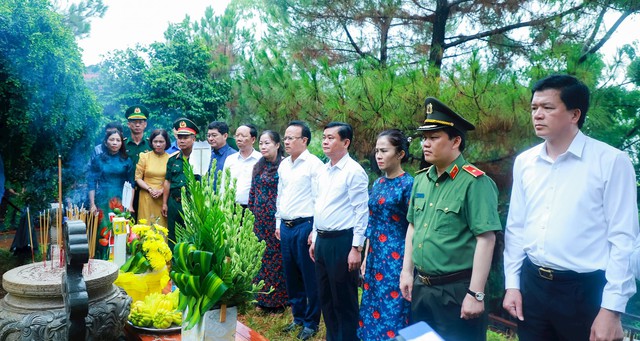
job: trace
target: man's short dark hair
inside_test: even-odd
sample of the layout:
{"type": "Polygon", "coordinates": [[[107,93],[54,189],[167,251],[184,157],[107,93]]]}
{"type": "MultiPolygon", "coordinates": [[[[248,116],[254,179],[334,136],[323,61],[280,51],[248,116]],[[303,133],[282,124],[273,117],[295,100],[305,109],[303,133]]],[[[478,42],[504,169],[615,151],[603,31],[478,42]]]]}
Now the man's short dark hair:
{"type": "Polygon", "coordinates": [[[444,127],[443,126],[442,131],[447,134],[450,140],[451,140],[458,136],[462,139],[461,140],[458,150],[462,153],[464,150],[466,146],[466,141],[465,134],[464,134],[460,131],[459,130],[452,127],[444,127]]]}
{"type": "Polygon", "coordinates": [[[228,134],[229,130],[229,126],[225,122],[221,121],[213,121],[215,122],[211,122],[208,126],[208,130],[214,130],[212,129],[218,130],[218,131],[221,135],[228,134]]]}
{"type": "Polygon", "coordinates": [[[329,128],[339,127],[338,132],[339,137],[340,136],[341,140],[349,139],[350,143],[349,144],[350,147],[353,141],[353,129],[351,125],[347,123],[343,122],[329,122],[324,128],[325,130],[329,128]]]}
{"type": "Polygon", "coordinates": [[[589,108],[590,96],[589,88],[581,81],[574,77],[569,75],[551,75],[536,82],[532,88],[532,98],[535,92],[553,89],[560,91],[560,98],[568,110],[579,109],[581,114],[577,123],[579,128],[582,128],[585,121],[588,109],[589,108]]]}
{"type": "Polygon", "coordinates": [[[311,138],[311,133],[310,129],[306,123],[302,121],[296,120],[294,120],[289,122],[288,127],[294,126],[302,128],[301,129],[301,136],[307,138],[306,145],[308,146],[310,142],[311,138]]]}
{"type": "Polygon", "coordinates": [[[250,130],[250,136],[256,138],[258,133],[256,126],[252,124],[241,124],[239,127],[245,126],[249,128],[250,130]]]}
{"type": "Polygon", "coordinates": [[[105,127],[105,131],[116,130],[122,133],[123,130],[122,125],[121,123],[117,122],[113,121],[115,122],[109,122],[105,127]]]}

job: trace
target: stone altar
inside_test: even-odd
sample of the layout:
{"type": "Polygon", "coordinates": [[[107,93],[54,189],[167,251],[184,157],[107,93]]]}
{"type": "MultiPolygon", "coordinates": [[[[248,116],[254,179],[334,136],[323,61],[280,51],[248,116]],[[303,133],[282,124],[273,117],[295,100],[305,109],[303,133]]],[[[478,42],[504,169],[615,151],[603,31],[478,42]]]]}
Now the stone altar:
{"type": "MultiPolygon", "coordinates": [[[[67,340],[67,320],[61,287],[61,278],[65,268],[51,267],[48,261],[46,268],[43,262],[21,266],[3,274],[3,287],[8,293],[0,302],[0,340],[67,340]]],[[[86,340],[116,340],[121,336],[129,313],[131,299],[124,291],[113,284],[118,275],[118,267],[109,261],[92,260],[85,267],[83,272],[89,297],[89,313],[85,320],[87,332],[86,340]]]]}

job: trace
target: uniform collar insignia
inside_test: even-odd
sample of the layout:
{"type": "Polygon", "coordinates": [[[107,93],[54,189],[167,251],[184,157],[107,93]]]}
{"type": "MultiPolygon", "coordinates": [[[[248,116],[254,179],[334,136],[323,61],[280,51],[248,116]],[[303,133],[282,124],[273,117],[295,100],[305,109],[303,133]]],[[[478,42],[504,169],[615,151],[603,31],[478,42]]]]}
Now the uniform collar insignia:
{"type": "Polygon", "coordinates": [[[459,169],[457,165],[454,165],[452,169],[449,171],[449,175],[453,181],[459,172],[459,169]]]}

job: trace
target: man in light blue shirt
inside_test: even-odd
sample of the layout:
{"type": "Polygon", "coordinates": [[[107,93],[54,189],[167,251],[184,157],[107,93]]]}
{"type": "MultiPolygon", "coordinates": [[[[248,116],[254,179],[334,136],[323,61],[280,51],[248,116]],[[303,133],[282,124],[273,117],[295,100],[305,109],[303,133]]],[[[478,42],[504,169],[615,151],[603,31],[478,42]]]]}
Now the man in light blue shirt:
{"type": "Polygon", "coordinates": [[[214,178],[217,180],[217,173],[224,168],[224,164],[228,156],[237,153],[237,150],[230,147],[227,143],[229,128],[225,122],[219,121],[214,121],[208,125],[207,140],[211,148],[211,162],[209,166],[210,172],[215,159],[216,162],[214,178]]]}

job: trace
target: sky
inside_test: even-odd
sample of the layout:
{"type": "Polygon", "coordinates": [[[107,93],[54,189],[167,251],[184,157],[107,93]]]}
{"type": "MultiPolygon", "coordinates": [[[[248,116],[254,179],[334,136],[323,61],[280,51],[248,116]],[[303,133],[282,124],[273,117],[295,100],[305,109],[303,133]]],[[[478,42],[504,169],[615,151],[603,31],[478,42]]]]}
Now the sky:
{"type": "Polygon", "coordinates": [[[222,14],[230,0],[103,0],[108,8],[103,18],[96,18],[91,21],[91,29],[89,37],[78,41],[78,45],[83,51],[83,61],[85,65],[97,64],[107,52],[114,50],[120,50],[133,47],[138,43],[145,44],[164,40],[163,35],[169,23],[179,23],[188,15],[194,20],[198,20],[204,16],[205,9],[209,6],[213,7],[215,14],[222,14]]]}
{"type": "MultiPolygon", "coordinates": [[[[145,44],[163,40],[163,34],[169,23],[180,23],[188,14],[193,21],[202,18],[207,7],[212,5],[215,14],[222,14],[230,0],[104,0],[105,4],[109,7],[104,17],[93,19],[91,23],[91,31],[89,37],[79,40],[78,44],[83,51],[83,61],[86,66],[97,64],[107,52],[114,50],[121,50],[134,46],[138,43],[145,44]]],[[[638,39],[637,29],[640,25],[640,18],[636,16],[626,20],[613,36],[603,47],[601,51],[606,55],[606,59],[610,62],[617,48],[638,39]]]]}

